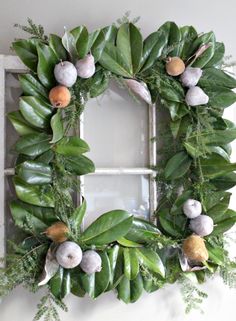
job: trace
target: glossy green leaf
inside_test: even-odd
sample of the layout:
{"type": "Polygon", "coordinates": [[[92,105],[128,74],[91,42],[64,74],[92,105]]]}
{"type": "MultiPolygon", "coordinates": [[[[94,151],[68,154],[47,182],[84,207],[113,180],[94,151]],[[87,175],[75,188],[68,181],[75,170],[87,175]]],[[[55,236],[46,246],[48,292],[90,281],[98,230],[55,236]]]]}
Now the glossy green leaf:
{"type": "Polygon", "coordinates": [[[116,42],[117,48],[122,54],[127,66],[129,66],[129,69],[130,73],[134,75],[139,69],[142,55],[142,49],[143,45],[142,40],[142,36],[140,32],[134,24],[130,23],[123,23],[118,30],[116,42]]]}
{"type": "Polygon", "coordinates": [[[123,210],[113,210],[102,215],[91,224],[83,233],[80,238],[81,241],[89,245],[90,244],[101,245],[110,243],[123,236],[126,235],[132,224],[133,216],[127,212],[123,210]]]}
{"type": "Polygon", "coordinates": [[[177,25],[173,22],[167,21],[169,22],[164,23],[158,30],[158,32],[164,35],[165,35],[166,39],[167,39],[166,44],[167,47],[168,45],[168,52],[170,56],[178,56],[179,54],[180,45],[181,37],[181,33],[177,25]]]}
{"type": "Polygon", "coordinates": [[[83,201],[81,205],[75,209],[73,213],[72,214],[73,227],[74,226],[77,228],[75,229],[79,229],[83,221],[84,216],[85,216],[87,205],[86,201],[84,198],[83,201]]]}
{"type": "Polygon", "coordinates": [[[194,27],[190,26],[183,26],[185,27],[180,28],[181,38],[181,42],[179,46],[179,55],[185,62],[191,56],[192,52],[192,45],[194,41],[198,36],[197,32],[194,27]]]}
{"type": "Polygon", "coordinates": [[[122,238],[117,239],[117,242],[121,245],[125,247],[131,248],[142,247],[142,244],[129,240],[124,237],[120,237],[122,238]]]}
{"type": "Polygon", "coordinates": [[[192,197],[193,192],[190,188],[189,190],[185,190],[181,195],[177,196],[177,197],[173,203],[171,208],[170,213],[174,215],[175,214],[180,214],[184,211],[182,210],[183,206],[183,203],[184,205],[185,201],[192,197]]]}
{"type": "Polygon", "coordinates": [[[123,277],[117,288],[118,296],[118,298],[127,304],[136,302],[140,297],[142,293],[143,289],[143,282],[141,274],[138,274],[136,278],[135,279],[131,281],[125,276],[123,276],[123,277]]]}
{"type": "Polygon", "coordinates": [[[67,53],[62,43],[62,41],[61,37],[60,37],[55,34],[50,34],[49,39],[49,45],[51,49],[52,49],[58,60],[66,61],[67,59],[67,53]]]}
{"type": "Polygon", "coordinates": [[[132,72],[129,65],[128,66],[122,52],[116,47],[111,43],[107,43],[103,51],[99,60],[99,63],[106,69],[120,76],[131,78],[133,77],[132,72]]]}
{"type": "Polygon", "coordinates": [[[38,59],[37,74],[41,82],[45,87],[50,89],[51,88],[55,85],[54,71],[55,63],[56,65],[59,61],[53,50],[48,46],[42,43],[37,45],[38,59]]]}
{"type": "Polygon", "coordinates": [[[184,90],[182,86],[178,81],[173,78],[168,77],[164,75],[162,75],[159,80],[159,93],[162,98],[169,101],[178,103],[182,103],[184,102],[185,94],[184,90]]]}
{"type": "Polygon", "coordinates": [[[36,161],[41,162],[48,164],[52,162],[54,157],[54,154],[52,150],[51,149],[47,151],[35,158],[36,161]]]}
{"type": "Polygon", "coordinates": [[[64,269],[63,277],[61,287],[61,291],[60,298],[62,299],[66,297],[70,292],[71,288],[71,281],[70,274],[70,270],[66,269],[64,269]]]}
{"type": "Polygon", "coordinates": [[[65,32],[62,38],[62,43],[65,49],[66,49],[70,56],[73,61],[78,57],[78,55],[76,47],[76,37],[71,33],[73,32],[66,31],[65,32]]]}
{"type": "Polygon", "coordinates": [[[64,270],[61,266],[58,271],[55,275],[49,282],[49,287],[51,292],[56,298],[61,299],[61,294],[62,286],[63,282],[64,270]]]}
{"type": "Polygon", "coordinates": [[[54,202],[52,189],[51,185],[42,185],[44,186],[36,185],[31,185],[25,182],[21,179],[20,178],[15,176],[13,180],[17,196],[20,200],[29,204],[45,207],[54,207],[54,202]]]}
{"type": "Polygon", "coordinates": [[[234,211],[230,209],[228,209],[221,218],[218,222],[214,228],[213,232],[211,234],[212,236],[217,235],[221,235],[227,231],[235,225],[236,221],[236,211],[234,211]]]}
{"type": "Polygon", "coordinates": [[[209,260],[212,261],[218,265],[224,265],[225,259],[224,249],[220,247],[214,247],[207,242],[206,241],[206,245],[209,255],[209,260]]]}
{"type": "Polygon", "coordinates": [[[184,103],[180,103],[171,101],[166,104],[170,112],[171,119],[174,121],[175,121],[185,116],[185,115],[189,113],[188,107],[184,103]]]}
{"type": "Polygon", "coordinates": [[[119,283],[120,282],[122,277],[124,274],[124,263],[123,252],[123,248],[118,245],[115,245],[107,251],[110,264],[111,273],[110,278],[110,283],[108,288],[106,289],[109,290],[115,288],[119,283]]]}
{"type": "Polygon", "coordinates": [[[128,232],[125,236],[125,238],[131,241],[139,243],[144,243],[154,239],[155,237],[156,236],[160,234],[160,232],[157,227],[153,224],[145,220],[137,218],[134,218],[131,227],[128,232]]]}
{"type": "MultiPolygon", "coordinates": [[[[230,200],[231,194],[232,193],[225,193],[224,197],[223,197],[218,201],[220,202],[216,204],[207,211],[207,215],[211,217],[216,225],[218,223],[225,218],[225,215],[224,215],[228,208],[230,200]]],[[[227,216],[226,217],[227,219],[227,216]]]]}
{"type": "Polygon", "coordinates": [[[225,52],[225,47],[223,43],[217,42],[215,44],[215,51],[213,56],[209,62],[205,65],[205,68],[212,67],[218,67],[222,65],[223,60],[225,52]]]}
{"type": "Polygon", "coordinates": [[[34,128],[25,120],[20,112],[21,111],[14,111],[7,114],[8,118],[11,122],[17,132],[20,136],[23,136],[28,134],[37,133],[38,131],[38,130],[34,128]]]}
{"type": "Polygon", "coordinates": [[[192,65],[192,67],[197,67],[202,68],[211,60],[214,55],[215,49],[215,36],[213,32],[210,32],[208,33],[200,35],[193,43],[192,46],[193,49],[194,47],[196,51],[202,45],[206,44],[207,46],[208,44],[211,46],[204,51],[202,55],[201,55],[196,59],[192,65]]]}
{"type": "Polygon", "coordinates": [[[182,177],[188,171],[191,164],[191,160],[187,154],[188,153],[182,152],[178,152],[178,153],[173,156],[173,157],[169,159],[164,170],[164,172],[166,179],[176,179],[182,177]]]}
{"type": "Polygon", "coordinates": [[[29,96],[33,96],[37,98],[43,99],[47,101],[48,101],[48,91],[40,82],[37,77],[33,75],[28,73],[29,74],[25,74],[19,75],[19,81],[24,94],[24,95],[29,96]]]}
{"type": "Polygon", "coordinates": [[[171,214],[168,209],[163,209],[158,212],[158,217],[160,225],[164,232],[168,234],[173,237],[183,237],[184,232],[185,233],[187,221],[187,217],[185,215],[181,214],[171,214]]]}
{"type": "Polygon", "coordinates": [[[26,40],[23,39],[13,42],[12,46],[17,55],[18,55],[24,64],[30,69],[35,72],[37,71],[38,57],[37,51],[36,47],[37,41],[33,39],[28,39],[26,40]]]}
{"type": "Polygon", "coordinates": [[[164,279],[165,275],[165,268],[159,256],[156,252],[149,248],[137,248],[135,250],[137,254],[140,264],[144,265],[153,272],[160,274],[164,279]]]}
{"type": "Polygon", "coordinates": [[[229,162],[219,155],[215,154],[213,154],[207,158],[202,158],[201,161],[201,165],[203,173],[203,174],[206,178],[213,179],[224,175],[235,170],[236,170],[236,163],[231,163],[229,162]]]}
{"type": "Polygon", "coordinates": [[[66,157],[65,164],[65,168],[70,172],[75,174],[79,176],[94,172],[95,170],[95,166],[93,162],[90,159],[83,155],[79,155],[81,156],[71,157],[66,157]]]}
{"type": "Polygon", "coordinates": [[[94,98],[100,95],[108,88],[109,84],[109,78],[107,74],[103,71],[97,71],[93,77],[89,79],[89,83],[90,91],[89,89],[90,97],[93,98],[94,98]]]}
{"type": "Polygon", "coordinates": [[[235,186],[236,184],[236,173],[232,172],[230,172],[222,176],[220,176],[215,178],[210,181],[217,189],[218,190],[227,190],[235,186]]]}
{"type": "Polygon", "coordinates": [[[109,284],[111,271],[108,256],[106,252],[99,252],[100,257],[101,255],[102,263],[102,268],[101,272],[97,272],[90,275],[88,275],[84,273],[82,276],[82,281],[83,287],[90,297],[94,299],[96,298],[104,292],[107,288],[109,284]]]}
{"type": "Polygon", "coordinates": [[[82,275],[81,270],[78,266],[70,271],[71,285],[71,293],[76,296],[79,297],[84,297],[86,293],[84,289],[83,290],[82,281],[82,275]]]}
{"type": "Polygon", "coordinates": [[[87,53],[88,53],[89,49],[88,47],[89,43],[89,36],[88,31],[86,27],[82,26],[79,34],[77,32],[76,43],[76,47],[78,55],[79,60],[80,59],[84,58],[87,53]]]}
{"type": "Polygon", "coordinates": [[[68,137],[65,137],[60,140],[55,146],[55,150],[56,152],[65,156],[78,156],[84,153],[89,151],[89,147],[87,143],[83,140],[76,136],[72,136],[68,137]]]}
{"type": "Polygon", "coordinates": [[[52,111],[51,107],[41,99],[31,96],[22,96],[20,99],[19,108],[22,114],[27,121],[32,125],[39,128],[43,128],[48,127],[52,111]]]}
{"type": "Polygon", "coordinates": [[[208,104],[213,107],[220,108],[225,108],[230,106],[236,102],[236,93],[235,93],[231,90],[227,88],[225,88],[221,86],[216,86],[212,87],[205,87],[204,89],[205,93],[209,96],[209,102],[208,104]]]}
{"type": "Polygon", "coordinates": [[[43,133],[39,134],[30,134],[23,136],[19,139],[15,145],[16,152],[26,155],[31,156],[33,157],[38,156],[50,149],[50,146],[49,141],[50,139],[46,134],[43,133]]]}
{"type": "Polygon", "coordinates": [[[124,248],[123,252],[124,258],[124,273],[126,277],[130,280],[132,280],[136,278],[139,272],[139,263],[136,251],[135,249],[124,248]]]}
{"type": "Polygon", "coordinates": [[[17,176],[24,180],[26,182],[33,185],[37,184],[41,185],[42,184],[46,184],[51,183],[52,175],[52,170],[50,166],[46,164],[41,162],[31,161],[25,161],[16,167],[16,170],[17,176]]]}
{"type": "Polygon", "coordinates": [[[141,62],[141,70],[142,72],[150,68],[161,55],[167,40],[165,35],[160,33],[161,32],[155,32],[151,34],[144,40],[143,48],[143,52],[141,62]]]}
{"type": "Polygon", "coordinates": [[[50,121],[51,126],[53,134],[52,141],[51,139],[50,143],[55,143],[62,139],[64,134],[64,130],[60,111],[58,110],[52,117],[50,121]]]}
{"type": "Polygon", "coordinates": [[[207,68],[203,70],[203,73],[200,79],[199,84],[202,88],[209,87],[219,86],[226,87],[230,89],[232,89],[236,88],[236,79],[228,74],[226,73],[222,70],[215,68],[207,68]]]}

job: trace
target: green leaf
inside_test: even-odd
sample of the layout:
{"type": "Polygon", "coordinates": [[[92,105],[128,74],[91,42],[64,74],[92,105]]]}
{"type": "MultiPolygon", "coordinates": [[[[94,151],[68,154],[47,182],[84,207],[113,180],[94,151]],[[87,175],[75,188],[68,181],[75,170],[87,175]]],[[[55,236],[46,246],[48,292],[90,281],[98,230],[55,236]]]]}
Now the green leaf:
{"type": "Polygon", "coordinates": [[[71,285],[70,274],[70,270],[64,269],[63,278],[61,288],[61,292],[60,297],[61,299],[65,298],[68,294],[70,294],[71,285]]]}
{"type": "Polygon", "coordinates": [[[212,179],[223,176],[224,175],[235,170],[236,170],[236,163],[231,163],[229,162],[219,155],[215,154],[213,154],[207,158],[201,158],[201,160],[200,160],[203,173],[203,175],[207,178],[212,179]]]}
{"type": "Polygon", "coordinates": [[[225,259],[224,249],[220,247],[215,247],[211,246],[208,242],[206,242],[206,246],[209,254],[209,259],[218,265],[224,265],[225,259]]]}
{"type": "Polygon", "coordinates": [[[83,155],[79,155],[81,156],[73,157],[66,157],[65,162],[65,168],[70,172],[75,174],[79,176],[94,172],[95,170],[95,166],[93,162],[90,159],[83,155]]]}
{"type": "Polygon", "coordinates": [[[181,177],[185,174],[187,173],[191,164],[191,160],[186,152],[178,152],[178,153],[173,156],[173,157],[169,159],[164,170],[164,172],[166,179],[176,179],[181,177]]]}
{"type": "Polygon", "coordinates": [[[107,43],[103,51],[99,60],[99,63],[106,69],[120,76],[131,78],[133,77],[132,72],[132,70],[130,70],[130,66],[128,65],[127,64],[122,52],[116,47],[111,43],[107,43]]]}
{"type": "Polygon", "coordinates": [[[168,77],[164,75],[162,75],[159,80],[159,93],[162,98],[169,101],[179,103],[183,103],[184,101],[185,94],[184,90],[182,86],[178,81],[173,78],[168,77]]]}
{"type": "Polygon", "coordinates": [[[29,184],[33,185],[37,184],[41,185],[42,184],[46,184],[51,183],[52,174],[52,170],[51,167],[44,163],[35,161],[25,161],[16,167],[16,170],[17,176],[29,184]]]}
{"type": "Polygon", "coordinates": [[[179,47],[179,55],[184,61],[191,57],[192,51],[192,45],[193,41],[197,38],[198,35],[197,32],[194,27],[190,26],[185,26],[181,28],[180,27],[181,37],[181,43],[179,47]]]}
{"type": "Polygon", "coordinates": [[[140,244],[136,242],[129,240],[124,237],[120,237],[122,238],[117,239],[117,242],[121,245],[125,247],[134,248],[138,247],[142,247],[142,244],[140,244]]]}
{"type": "Polygon", "coordinates": [[[86,293],[84,289],[83,290],[82,281],[82,275],[81,271],[79,267],[76,267],[70,271],[71,283],[71,293],[78,297],[84,297],[86,293]]]}
{"type": "Polygon", "coordinates": [[[225,108],[230,106],[236,102],[236,93],[235,93],[231,90],[227,88],[225,88],[221,86],[214,86],[210,87],[205,87],[204,89],[205,93],[209,96],[209,105],[216,108],[225,108]]]}
{"type": "Polygon", "coordinates": [[[125,239],[127,239],[134,242],[140,243],[144,243],[154,239],[156,237],[154,236],[160,235],[160,232],[156,226],[149,222],[141,219],[135,218],[134,217],[132,225],[128,232],[125,236],[125,239]]]}
{"type": "Polygon", "coordinates": [[[132,280],[136,278],[139,272],[139,263],[136,251],[135,249],[124,248],[123,252],[124,256],[124,273],[126,277],[130,280],[132,280]]]}
{"type": "Polygon", "coordinates": [[[181,238],[185,232],[186,228],[187,221],[187,217],[185,215],[181,214],[170,214],[168,209],[163,209],[158,212],[158,216],[160,223],[162,229],[171,236],[181,238]]]}
{"type": "Polygon", "coordinates": [[[27,204],[17,201],[12,201],[10,204],[10,208],[12,216],[16,225],[21,228],[27,232],[29,232],[28,225],[32,230],[32,232],[37,234],[42,232],[45,231],[48,226],[49,225],[45,224],[45,221],[40,218],[39,217],[34,215],[34,212],[30,211],[30,208],[27,208],[27,204]]]}
{"type": "Polygon", "coordinates": [[[80,227],[83,221],[84,216],[85,216],[87,205],[86,201],[84,198],[83,201],[81,205],[75,209],[72,215],[72,217],[73,225],[76,227],[77,231],[80,227]]]}
{"type": "Polygon", "coordinates": [[[102,263],[102,268],[101,272],[97,272],[90,275],[88,275],[84,273],[82,276],[82,281],[83,287],[90,297],[94,299],[96,298],[104,292],[107,288],[108,287],[111,276],[110,277],[111,272],[110,265],[107,253],[105,252],[99,252],[100,257],[101,255],[102,263]]]}
{"type": "Polygon", "coordinates": [[[235,225],[236,221],[236,211],[234,211],[230,209],[228,209],[221,218],[214,228],[213,232],[211,234],[212,236],[217,235],[221,235],[227,231],[235,225]]]}
{"type": "Polygon", "coordinates": [[[236,173],[232,172],[230,172],[222,176],[220,176],[215,178],[210,181],[218,190],[226,190],[230,189],[236,185],[236,173]]]}
{"type": "Polygon", "coordinates": [[[208,44],[211,46],[205,50],[204,53],[197,58],[192,65],[192,67],[197,67],[202,68],[211,60],[214,55],[215,49],[215,36],[213,32],[211,32],[201,35],[193,42],[192,47],[193,49],[194,47],[196,51],[201,45],[208,44]]]}
{"type": "Polygon", "coordinates": [[[215,51],[213,56],[209,62],[205,65],[206,68],[211,67],[218,67],[222,64],[225,52],[225,47],[223,43],[217,42],[215,44],[215,51]]]}
{"type": "Polygon", "coordinates": [[[89,226],[83,233],[80,238],[81,241],[88,245],[91,244],[101,245],[110,243],[127,234],[128,231],[132,224],[133,216],[127,212],[123,210],[113,210],[102,215],[89,226]]]}
{"type": "Polygon", "coordinates": [[[86,27],[83,26],[78,28],[80,28],[80,33],[77,33],[76,38],[76,47],[78,55],[79,60],[80,59],[84,58],[87,53],[88,53],[89,49],[88,47],[89,43],[89,36],[88,31],[86,27]]]}
{"type": "Polygon", "coordinates": [[[203,70],[203,73],[199,81],[199,86],[204,87],[202,88],[209,87],[220,86],[230,88],[228,89],[232,89],[236,88],[236,79],[228,74],[226,73],[222,70],[215,68],[207,68],[203,70]]]}
{"type": "Polygon", "coordinates": [[[143,49],[143,53],[141,61],[141,70],[142,72],[152,67],[156,60],[161,56],[162,52],[167,40],[165,35],[160,33],[161,32],[155,32],[151,34],[144,40],[143,49]]]}
{"type": "Polygon", "coordinates": [[[121,25],[118,31],[116,40],[117,48],[122,53],[127,66],[129,66],[129,69],[130,73],[134,75],[138,70],[139,72],[140,63],[142,55],[142,36],[141,34],[134,24],[130,23],[123,23],[125,24],[121,25]]]}
{"type": "Polygon", "coordinates": [[[89,151],[89,147],[87,143],[83,140],[76,136],[72,136],[68,137],[65,137],[60,140],[55,146],[55,150],[56,152],[65,156],[78,156],[84,153],[89,151]]]}
{"type": "Polygon", "coordinates": [[[43,99],[47,101],[48,101],[48,90],[41,84],[36,76],[29,74],[23,74],[18,76],[21,88],[26,96],[33,96],[37,98],[43,99]]]}
{"type": "Polygon", "coordinates": [[[110,290],[114,288],[118,285],[122,278],[123,274],[124,267],[123,248],[118,245],[115,245],[107,251],[109,259],[111,272],[110,279],[110,283],[108,288],[106,289],[109,290],[110,290]]]}
{"type": "Polygon", "coordinates": [[[27,121],[32,125],[39,128],[44,128],[48,127],[50,118],[52,111],[51,107],[41,99],[31,96],[22,96],[20,99],[19,108],[22,114],[27,121]]]}
{"type": "Polygon", "coordinates": [[[51,293],[58,299],[63,299],[66,295],[70,293],[71,284],[70,279],[70,271],[68,270],[66,270],[61,267],[60,267],[58,271],[53,278],[49,281],[49,285],[51,293]]]}
{"type": "Polygon", "coordinates": [[[181,33],[177,25],[173,22],[167,21],[169,22],[164,23],[158,30],[161,34],[165,35],[166,39],[167,39],[166,44],[168,52],[170,56],[179,56],[180,45],[181,37],[181,33]]]}
{"type": "Polygon", "coordinates": [[[141,274],[139,273],[135,279],[130,281],[126,276],[123,276],[123,277],[117,288],[118,294],[118,298],[127,304],[136,302],[140,297],[142,293],[143,289],[143,282],[141,274]]]}
{"type": "Polygon", "coordinates": [[[43,133],[39,134],[29,134],[24,136],[19,139],[15,145],[16,152],[26,155],[31,156],[33,157],[38,156],[50,149],[49,139],[50,141],[50,139],[46,134],[43,133]]]}
{"type": "Polygon", "coordinates": [[[160,274],[164,279],[165,275],[165,268],[158,254],[151,249],[149,248],[137,248],[136,250],[135,248],[140,264],[144,265],[153,272],[160,274]]]}
{"type": "Polygon", "coordinates": [[[63,122],[62,124],[61,114],[59,110],[57,110],[56,114],[53,115],[50,122],[53,134],[52,140],[49,142],[53,144],[57,142],[63,138],[64,133],[63,122]]]}
{"type": "Polygon", "coordinates": [[[54,70],[55,65],[57,64],[59,60],[58,59],[53,50],[48,46],[44,44],[39,44],[37,45],[38,59],[37,74],[41,82],[45,87],[50,89],[51,88],[55,85],[54,70]]]}
{"type": "Polygon", "coordinates": [[[73,61],[78,58],[78,55],[76,47],[76,39],[74,35],[73,36],[72,32],[66,31],[65,32],[62,38],[62,43],[65,49],[66,49],[70,56],[73,61]]]}
{"type": "Polygon", "coordinates": [[[185,116],[185,115],[189,113],[188,107],[183,103],[179,103],[171,101],[167,103],[166,104],[170,112],[171,119],[174,121],[175,121],[185,116]]]}
{"type": "Polygon", "coordinates": [[[37,133],[38,132],[37,129],[31,127],[29,123],[25,120],[20,112],[21,111],[14,111],[7,114],[8,118],[11,122],[17,132],[20,136],[22,136],[33,133],[37,133]]]}
{"type": "Polygon", "coordinates": [[[12,46],[17,55],[18,55],[24,64],[30,69],[35,72],[37,71],[38,57],[36,46],[37,42],[36,40],[30,39],[26,40],[22,39],[14,42],[13,42],[12,46]]]}
{"type": "Polygon", "coordinates": [[[62,38],[54,34],[50,34],[49,39],[49,45],[51,49],[52,49],[58,60],[66,61],[67,59],[67,53],[62,43],[62,38]]]}
{"type": "MultiPolygon", "coordinates": [[[[221,199],[219,203],[216,204],[211,208],[207,211],[207,215],[211,217],[216,225],[218,223],[221,222],[224,218],[225,220],[225,213],[228,209],[229,204],[231,195],[231,193],[226,193],[226,195],[221,199]]],[[[228,218],[228,215],[226,215],[226,218],[228,218]]]]}
{"type": "Polygon", "coordinates": [[[15,176],[13,180],[17,196],[20,200],[29,204],[45,207],[54,207],[54,202],[52,189],[51,185],[42,185],[44,186],[36,185],[31,185],[25,182],[21,179],[19,177],[15,176]]]}
{"type": "Polygon", "coordinates": [[[108,88],[109,84],[109,78],[107,74],[103,71],[97,71],[93,77],[89,79],[89,84],[90,90],[89,88],[90,97],[93,98],[94,98],[100,95],[108,88]]]}

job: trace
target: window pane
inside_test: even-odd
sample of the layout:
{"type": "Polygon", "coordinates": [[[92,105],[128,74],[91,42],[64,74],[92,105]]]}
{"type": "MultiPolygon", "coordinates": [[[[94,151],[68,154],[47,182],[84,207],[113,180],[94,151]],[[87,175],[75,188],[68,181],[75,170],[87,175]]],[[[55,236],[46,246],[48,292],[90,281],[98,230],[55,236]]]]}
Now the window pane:
{"type": "Polygon", "coordinates": [[[84,135],[85,139],[90,145],[91,151],[88,155],[95,163],[96,167],[148,167],[148,106],[144,103],[138,102],[123,88],[119,88],[119,84],[112,83],[109,89],[99,98],[89,100],[85,107],[84,120],[84,135]]]}
{"type": "Polygon", "coordinates": [[[84,188],[84,195],[87,202],[87,214],[85,220],[85,226],[87,226],[98,217],[105,212],[116,209],[123,209],[128,211],[138,217],[149,219],[149,177],[142,175],[119,175],[115,176],[111,175],[95,175],[97,176],[91,175],[85,177],[84,188]]]}

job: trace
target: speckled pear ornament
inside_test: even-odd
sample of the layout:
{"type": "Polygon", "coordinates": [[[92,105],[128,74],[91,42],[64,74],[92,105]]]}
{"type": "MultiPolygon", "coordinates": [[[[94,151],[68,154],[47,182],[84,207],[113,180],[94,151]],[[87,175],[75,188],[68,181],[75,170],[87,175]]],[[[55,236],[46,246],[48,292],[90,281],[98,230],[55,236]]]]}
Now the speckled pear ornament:
{"type": "Polygon", "coordinates": [[[183,73],[185,69],[185,65],[182,59],[178,57],[168,57],[168,59],[166,63],[166,72],[171,76],[178,76],[182,74],[183,73]]]}
{"type": "Polygon", "coordinates": [[[202,206],[200,202],[196,200],[192,199],[188,199],[184,204],[183,207],[183,211],[186,216],[191,219],[195,218],[201,214],[202,210],[202,206]]]}
{"type": "Polygon", "coordinates": [[[53,107],[58,108],[64,108],[68,106],[70,102],[71,98],[71,95],[69,90],[67,87],[60,85],[57,86],[52,88],[49,93],[49,100],[53,107]]]}
{"type": "Polygon", "coordinates": [[[61,243],[67,240],[67,234],[69,230],[67,226],[62,222],[57,222],[55,223],[46,229],[45,233],[47,237],[51,239],[52,241],[57,243],[61,243]]]}
{"type": "Polygon", "coordinates": [[[185,99],[186,103],[190,106],[194,106],[203,105],[207,104],[209,100],[209,98],[201,88],[197,86],[193,87],[191,87],[187,92],[185,99]]]}
{"type": "Polygon", "coordinates": [[[190,229],[197,234],[201,236],[206,236],[212,233],[212,232],[214,228],[214,223],[211,217],[210,217],[206,215],[201,215],[196,218],[191,220],[190,223],[190,229]]]}
{"type": "Polygon", "coordinates": [[[143,82],[139,82],[133,79],[125,79],[124,81],[127,86],[137,97],[142,99],[143,100],[148,104],[150,104],[152,103],[150,91],[148,89],[147,85],[143,82]]]}
{"type": "Polygon", "coordinates": [[[207,260],[209,256],[208,253],[207,248],[206,250],[204,239],[197,235],[192,235],[185,239],[185,240],[183,244],[183,252],[189,260],[200,262],[203,262],[207,260]]]}
{"type": "Polygon", "coordinates": [[[66,241],[59,246],[56,252],[56,259],[60,266],[67,269],[71,269],[79,265],[82,259],[82,251],[79,245],[74,242],[68,241],[66,241]]]}
{"type": "Polygon", "coordinates": [[[200,68],[188,67],[187,67],[181,76],[180,79],[183,85],[183,86],[188,87],[192,87],[196,86],[198,82],[202,75],[202,70],[200,68]]]}
{"type": "Polygon", "coordinates": [[[102,261],[100,256],[96,251],[92,250],[89,250],[83,253],[83,255],[82,260],[80,264],[81,269],[87,274],[92,274],[96,272],[100,272],[102,268],[102,261]]]}
{"type": "Polygon", "coordinates": [[[70,87],[74,85],[77,79],[77,71],[75,67],[71,62],[67,61],[62,61],[55,66],[54,70],[54,74],[55,78],[59,84],[64,85],[62,86],[70,87]]]}
{"type": "Polygon", "coordinates": [[[84,58],[77,61],[75,65],[75,66],[77,70],[77,75],[82,78],[86,78],[85,79],[89,78],[93,76],[95,72],[95,63],[94,58],[92,54],[89,54],[84,57],[84,58]]]}

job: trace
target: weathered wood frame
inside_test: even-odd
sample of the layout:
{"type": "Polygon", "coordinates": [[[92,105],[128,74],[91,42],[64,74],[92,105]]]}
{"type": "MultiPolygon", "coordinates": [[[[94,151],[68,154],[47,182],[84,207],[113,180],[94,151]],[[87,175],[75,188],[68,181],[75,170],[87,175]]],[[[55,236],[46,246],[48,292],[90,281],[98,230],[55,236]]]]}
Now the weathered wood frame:
{"type": "MultiPolygon", "coordinates": [[[[6,168],[5,159],[5,145],[6,139],[5,135],[6,105],[5,97],[6,81],[6,72],[14,73],[18,74],[27,72],[27,69],[17,56],[9,55],[0,55],[0,126],[2,135],[0,135],[0,144],[2,152],[0,156],[0,210],[1,208],[0,217],[0,257],[4,258],[6,253],[6,244],[5,221],[5,176],[14,175],[14,168],[6,168]]],[[[155,178],[156,172],[152,169],[156,164],[156,143],[154,138],[156,137],[156,110],[155,105],[149,105],[149,166],[145,168],[97,168],[95,172],[88,175],[149,175],[149,191],[150,211],[151,215],[155,211],[157,204],[157,194],[155,178]]],[[[84,135],[84,120],[82,115],[78,132],[82,139],[84,135]]],[[[81,195],[84,195],[84,178],[81,176],[81,195]]],[[[150,219],[153,219],[150,214],[150,219]]]]}

